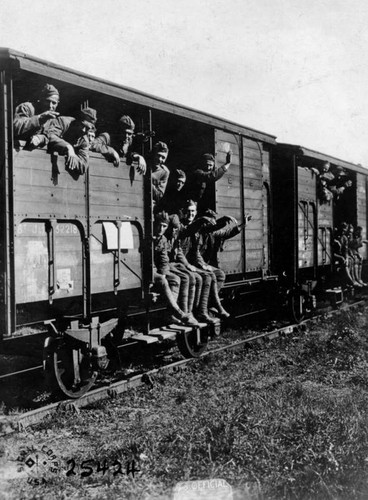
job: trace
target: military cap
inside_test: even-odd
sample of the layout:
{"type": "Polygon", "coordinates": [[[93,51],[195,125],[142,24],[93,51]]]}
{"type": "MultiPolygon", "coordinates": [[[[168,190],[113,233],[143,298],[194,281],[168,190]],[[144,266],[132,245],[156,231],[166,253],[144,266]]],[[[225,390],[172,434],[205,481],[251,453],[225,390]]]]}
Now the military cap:
{"type": "Polygon", "coordinates": [[[172,227],[176,228],[180,227],[180,220],[178,215],[177,214],[173,214],[169,216],[170,224],[172,227]]]}
{"type": "Polygon", "coordinates": [[[87,122],[94,125],[97,121],[97,111],[92,108],[87,107],[87,108],[82,109],[80,113],[80,120],[83,122],[87,122]]]}
{"type": "Polygon", "coordinates": [[[337,166],[336,170],[339,175],[344,175],[346,176],[347,174],[345,170],[342,166],[337,166]]]}
{"type": "Polygon", "coordinates": [[[120,128],[124,129],[128,129],[134,132],[135,126],[135,125],[132,119],[127,115],[124,115],[120,118],[119,123],[120,128]]]}
{"type": "Polygon", "coordinates": [[[187,208],[191,206],[195,206],[197,209],[197,202],[191,199],[187,199],[189,200],[186,200],[184,208],[187,208]]]}
{"type": "Polygon", "coordinates": [[[211,154],[207,153],[203,155],[203,159],[206,161],[213,161],[214,163],[215,159],[214,156],[211,154]]]}
{"type": "Polygon", "coordinates": [[[164,223],[168,225],[169,223],[169,216],[167,212],[163,211],[162,211],[155,214],[155,222],[160,223],[164,223]]]}
{"type": "Polygon", "coordinates": [[[47,84],[42,88],[41,93],[41,97],[44,99],[50,99],[53,97],[57,97],[58,101],[59,99],[59,91],[54,86],[50,84],[47,84]]]}
{"type": "Polygon", "coordinates": [[[168,147],[166,143],[160,141],[154,145],[154,148],[155,152],[161,152],[168,153],[169,151],[168,147]]]}
{"type": "Polygon", "coordinates": [[[178,168],[175,172],[175,175],[177,180],[182,179],[185,183],[186,179],[186,175],[184,171],[179,169],[178,168]]]}

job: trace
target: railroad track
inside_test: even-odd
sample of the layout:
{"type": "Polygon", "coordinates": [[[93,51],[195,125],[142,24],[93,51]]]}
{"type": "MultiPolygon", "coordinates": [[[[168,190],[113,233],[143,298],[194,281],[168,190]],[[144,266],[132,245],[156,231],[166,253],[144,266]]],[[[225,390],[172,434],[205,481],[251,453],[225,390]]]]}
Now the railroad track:
{"type": "MultiPolygon", "coordinates": [[[[171,372],[181,370],[190,363],[199,358],[189,358],[170,363],[132,376],[127,379],[117,381],[104,386],[93,389],[78,399],[60,401],[20,414],[12,416],[0,417],[0,435],[8,434],[39,423],[45,419],[51,418],[60,412],[78,412],[79,409],[105,399],[114,398],[123,393],[129,390],[146,384],[153,385],[154,378],[159,374],[166,372],[171,372]]],[[[236,350],[255,343],[263,343],[281,337],[285,337],[296,332],[301,329],[305,329],[307,325],[315,323],[322,318],[333,317],[335,314],[345,310],[353,310],[366,305],[367,301],[365,299],[349,304],[345,304],[338,309],[331,311],[320,313],[297,324],[292,324],[261,333],[224,345],[210,349],[201,354],[201,358],[228,350],[236,350]]]]}

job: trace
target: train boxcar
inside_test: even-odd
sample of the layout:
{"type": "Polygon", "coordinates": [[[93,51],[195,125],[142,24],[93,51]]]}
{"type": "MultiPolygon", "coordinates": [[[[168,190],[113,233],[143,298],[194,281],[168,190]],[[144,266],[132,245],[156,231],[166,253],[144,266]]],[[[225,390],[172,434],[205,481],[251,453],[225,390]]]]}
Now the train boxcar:
{"type": "MultiPolygon", "coordinates": [[[[300,146],[287,144],[277,144],[272,165],[272,177],[274,217],[274,259],[275,271],[282,277],[289,294],[291,312],[296,320],[302,319],[307,311],[313,307],[316,296],[330,295],[335,303],[341,301],[347,284],[337,271],[334,253],[334,239],[337,229],[344,222],[363,229],[363,238],[367,233],[367,187],[368,171],[360,166],[300,146]]],[[[367,248],[363,246],[361,253],[366,266],[367,248]]]]}
{"type": "MultiPolygon", "coordinates": [[[[234,216],[242,223],[246,212],[252,214],[252,221],[243,232],[227,243],[220,255],[221,266],[227,274],[224,290],[224,300],[239,297],[240,309],[233,311],[235,315],[250,314],[260,307],[249,299],[250,294],[263,294],[265,284],[276,282],[272,271],[270,160],[276,137],[192,109],[114,84],[7,49],[0,51],[1,88],[0,93],[1,218],[0,275],[0,335],[3,340],[23,336],[25,328],[48,322],[56,340],[46,339],[46,351],[60,388],[69,396],[78,396],[88,389],[96,377],[96,366],[103,365],[106,352],[100,344],[122,322],[140,318],[142,329],[149,333],[149,326],[155,312],[162,311],[164,304],[151,302],[152,266],[152,208],[150,170],[143,178],[123,161],[117,169],[98,154],[90,153],[89,168],[85,174],[76,176],[64,168],[64,159],[43,149],[25,150],[13,135],[13,119],[15,107],[20,103],[33,99],[47,82],[60,91],[61,99],[58,111],[65,116],[74,116],[87,105],[98,111],[97,131],[113,130],[122,114],[131,116],[143,138],[138,151],[149,160],[153,137],[168,144],[170,152],[168,167],[185,169],[189,177],[204,152],[214,154],[218,163],[223,162],[230,148],[233,153],[232,164],[227,174],[217,182],[207,198],[208,206],[219,214],[234,216]]],[[[199,341],[201,335],[195,332],[193,343],[199,341]]]]}

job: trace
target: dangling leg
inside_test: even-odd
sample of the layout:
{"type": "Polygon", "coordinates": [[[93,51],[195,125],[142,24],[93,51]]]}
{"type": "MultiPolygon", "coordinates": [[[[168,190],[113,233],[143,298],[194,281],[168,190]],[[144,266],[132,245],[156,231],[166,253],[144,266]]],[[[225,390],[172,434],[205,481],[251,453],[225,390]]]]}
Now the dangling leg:
{"type": "Polygon", "coordinates": [[[169,277],[171,286],[169,286],[169,282],[166,276],[162,275],[158,273],[154,273],[154,278],[155,286],[156,284],[165,297],[167,302],[168,308],[173,317],[172,319],[177,319],[189,325],[194,325],[198,322],[193,322],[190,315],[184,313],[179,307],[177,303],[177,299],[179,291],[180,283],[180,278],[176,277],[172,275],[166,275],[169,277]]]}
{"type": "Polygon", "coordinates": [[[353,272],[353,262],[351,258],[346,256],[345,271],[347,277],[348,283],[353,285],[354,286],[361,287],[361,285],[357,283],[358,282],[354,279],[353,272]]]}
{"type": "Polygon", "coordinates": [[[198,307],[195,311],[195,318],[206,323],[216,323],[208,314],[208,304],[210,292],[211,290],[212,278],[211,274],[205,271],[197,269],[197,273],[201,276],[202,280],[202,286],[200,298],[198,307]]]}
{"type": "Polygon", "coordinates": [[[218,291],[216,276],[213,272],[212,275],[213,279],[212,279],[210,296],[211,298],[211,303],[213,303],[218,312],[218,315],[222,318],[228,318],[230,315],[223,307],[221,303],[218,291]]]}
{"type": "Polygon", "coordinates": [[[219,293],[224,284],[226,276],[224,272],[220,269],[212,266],[208,266],[210,267],[212,272],[215,274],[217,283],[217,289],[219,293]]]}
{"type": "Polygon", "coordinates": [[[170,272],[176,276],[180,278],[180,285],[178,299],[178,304],[181,309],[184,313],[188,313],[188,303],[189,281],[189,276],[185,273],[178,269],[176,265],[172,263],[170,266],[170,272]]]}

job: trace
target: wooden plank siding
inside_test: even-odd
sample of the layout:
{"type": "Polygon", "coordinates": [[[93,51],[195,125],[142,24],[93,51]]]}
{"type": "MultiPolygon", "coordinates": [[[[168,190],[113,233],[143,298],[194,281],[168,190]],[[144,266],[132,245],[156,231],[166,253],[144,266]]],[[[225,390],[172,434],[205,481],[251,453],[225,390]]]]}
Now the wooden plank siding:
{"type": "Polygon", "coordinates": [[[316,202],[316,178],[312,171],[308,168],[298,167],[298,184],[299,200],[307,200],[311,201],[316,202]]]}
{"type": "Polygon", "coordinates": [[[125,160],[121,161],[120,165],[117,169],[110,163],[102,159],[100,155],[91,154],[90,159],[89,179],[90,205],[90,216],[92,220],[117,220],[129,217],[134,220],[140,220],[143,227],[143,177],[127,166],[125,160]]]}
{"type": "MultiPolygon", "coordinates": [[[[357,173],[357,225],[363,227],[362,235],[364,240],[368,239],[367,238],[367,214],[368,216],[367,207],[367,176],[362,174],[357,173]]],[[[363,244],[363,247],[359,251],[363,258],[367,260],[368,254],[367,244],[363,244]]]]}
{"type": "MultiPolygon", "coordinates": [[[[228,171],[220,180],[216,182],[216,210],[219,216],[227,215],[235,217],[240,222],[242,217],[241,200],[240,143],[240,136],[216,129],[215,134],[215,140],[216,162],[218,167],[225,163],[227,151],[232,150],[232,162],[228,171]]],[[[220,267],[228,274],[236,274],[244,272],[242,248],[243,233],[240,233],[224,244],[223,251],[219,253],[220,267]]]]}
{"type": "Polygon", "coordinates": [[[314,247],[317,235],[315,224],[316,204],[316,177],[310,169],[297,166],[298,174],[298,227],[297,231],[298,237],[298,265],[299,269],[313,267],[315,259],[314,252],[314,247]]]}
{"type": "Polygon", "coordinates": [[[268,268],[268,254],[267,250],[268,244],[264,242],[265,233],[267,234],[267,230],[265,231],[265,222],[264,218],[265,214],[264,208],[266,204],[264,197],[265,192],[263,186],[263,164],[265,159],[263,155],[263,144],[243,138],[243,166],[244,184],[243,188],[244,196],[244,211],[253,216],[247,227],[245,233],[246,261],[246,271],[260,271],[268,268]]]}
{"type": "Polygon", "coordinates": [[[231,215],[241,222],[243,217],[243,211],[252,215],[252,219],[244,231],[225,243],[223,252],[219,254],[221,268],[229,274],[236,274],[269,269],[268,234],[269,230],[268,203],[268,194],[263,182],[269,182],[269,152],[263,150],[263,144],[248,138],[229,133],[222,130],[215,130],[216,158],[219,166],[225,162],[226,153],[230,147],[233,153],[232,164],[226,174],[216,184],[216,205],[219,215],[231,215]]]}
{"type": "Polygon", "coordinates": [[[14,211],[15,217],[30,218],[50,218],[63,219],[86,218],[85,176],[81,176],[76,180],[65,170],[63,157],[59,157],[58,164],[59,174],[52,181],[52,167],[50,157],[44,150],[24,151],[14,152],[14,211]]]}
{"type": "Polygon", "coordinates": [[[46,221],[53,219],[57,220],[55,227],[55,271],[56,287],[53,299],[82,296],[83,283],[83,239],[80,228],[75,223],[77,219],[83,227],[86,237],[91,227],[90,261],[91,293],[114,292],[114,254],[107,249],[102,221],[130,220],[139,226],[132,225],[134,244],[134,248],[120,251],[120,283],[116,290],[141,287],[141,245],[138,228],[143,226],[143,187],[142,176],[136,174],[134,178],[130,169],[123,160],[117,169],[100,155],[91,154],[89,166],[89,175],[82,175],[75,179],[65,170],[64,158],[58,157],[59,174],[52,179],[52,167],[50,157],[45,150],[24,151],[14,152],[14,215],[15,237],[15,286],[16,300],[18,304],[36,301],[47,301],[49,290],[49,265],[50,257],[46,221]]]}

